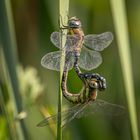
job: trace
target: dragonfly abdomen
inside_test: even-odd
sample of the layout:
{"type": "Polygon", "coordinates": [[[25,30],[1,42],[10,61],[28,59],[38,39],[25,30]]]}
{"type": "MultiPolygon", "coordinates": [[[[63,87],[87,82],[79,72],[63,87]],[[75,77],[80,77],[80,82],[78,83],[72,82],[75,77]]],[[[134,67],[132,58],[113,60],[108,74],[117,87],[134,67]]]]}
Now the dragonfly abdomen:
{"type": "Polygon", "coordinates": [[[63,96],[69,101],[75,104],[79,103],[83,103],[87,101],[89,98],[89,87],[88,89],[85,85],[84,87],[80,93],[74,94],[69,92],[67,88],[67,83],[68,71],[68,67],[66,62],[65,64],[64,71],[63,72],[61,85],[63,96]]]}

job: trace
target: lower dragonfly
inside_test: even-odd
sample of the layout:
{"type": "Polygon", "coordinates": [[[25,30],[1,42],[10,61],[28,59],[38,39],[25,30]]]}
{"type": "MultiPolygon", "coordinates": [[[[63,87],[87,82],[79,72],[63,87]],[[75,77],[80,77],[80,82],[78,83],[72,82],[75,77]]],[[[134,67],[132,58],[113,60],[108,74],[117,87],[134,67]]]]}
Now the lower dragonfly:
{"type": "MultiPolygon", "coordinates": [[[[103,90],[106,88],[106,83],[105,79],[98,74],[90,74],[86,73],[88,74],[81,74],[81,79],[82,77],[85,83],[84,86],[82,90],[79,94],[73,94],[68,92],[67,89],[66,85],[66,81],[62,83],[62,86],[63,94],[67,100],[77,105],[75,105],[71,108],[68,110],[61,112],[62,120],[62,127],[63,127],[74,119],[84,117],[95,114],[96,113],[105,113],[105,114],[117,116],[123,114],[125,109],[123,106],[118,105],[109,103],[105,101],[100,99],[96,99],[98,90],[102,91],[103,90]]],[[[58,115],[60,115],[60,111],[57,115],[53,115],[51,116],[46,118],[36,125],[39,127],[43,127],[47,125],[51,125],[52,122],[58,123],[57,122],[58,115]]],[[[67,70],[65,74],[67,75],[67,70]]],[[[65,80],[67,80],[66,78],[65,80]]]]}
{"type": "MultiPolygon", "coordinates": [[[[79,94],[75,94],[68,92],[66,83],[67,83],[68,68],[66,65],[64,72],[63,71],[62,84],[62,92],[64,97],[69,101],[77,105],[75,105],[75,106],[66,111],[61,112],[62,118],[63,118],[62,123],[62,127],[63,127],[71,121],[76,118],[86,117],[87,116],[96,113],[104,113],[117,116],[123,113],[125,108],[122,106],[114,104],[109,103],[103,100],[97,99],[97,94],[98,90],[101,91],[106,89],[106,79],[98,74],[91,74],[87,73],[83,74],[80,74],[81,80],[84,81],[84,85],[83,88],[79,94]]],[[[43,127],[47,125],[50,125],[52,121],[55,122],[53,121],[57,122],[58,115],[60,115],[60,111],[57,115],[55,115],[45,118],[45,119],[36,125],[39,127],[43,127]]]]}

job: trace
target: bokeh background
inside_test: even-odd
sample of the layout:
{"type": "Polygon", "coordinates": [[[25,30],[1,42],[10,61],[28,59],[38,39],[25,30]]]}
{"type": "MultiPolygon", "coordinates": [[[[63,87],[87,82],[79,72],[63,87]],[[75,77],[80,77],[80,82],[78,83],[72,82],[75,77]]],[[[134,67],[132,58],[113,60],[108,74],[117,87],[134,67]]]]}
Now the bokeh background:
{"type": "MultiPolygon", "coordinates": [[[[17,55],[16,61],[18,61],[18,65],[13,65],[17,70],[22,100],[22,104],[28,115],[24,120],[27,133],[27,139],[32,140],[46,140],[44,139],[52,140],[56,138],[56,126],[54,125],[41,128],[36,127],[36,124],[42,120],[45,116],[54,115],[57,111],[57,103],[59,88],[59,72],[52,71],[44,68],[41,66],[40,61],[44,54],[57,50],[50,40],[50,34],[54,31],[59,29],[59,3],[55,0],[12,0],[11,2],[12,18],[14,23],[13,28],[16,38],[16,45],[14,49],[17,55]]],[[[129,118],[127,111],[127,104],[119,55],[114,28],[110,4],[110,0],[97,0],[99,1],[91,0],[71,0],[70,5],[69,16],[76,16],[81,20],[85,34],[99,34],[106,31],[111,31],[114,36],[113,42],[107,49],[102,52],[103,62],[98,68],[92,71],[100,74],[106,78],[107,82],[107,88],[105,92],[99,93],[98,97],[112,103],[122,105],[126,107],[126,114],[116,117],[104,115],[95,115],[75,120],[68,124],[64,130],[63,128],[63,138],[66,140],[94,140],[92,139],[100,140],[104,139],[113,140],[122,140],[126,139],[128,140],[132,139],[131,132],[131,128],[129,118]]],[[[130,48],[132,59],[132,64],[137,112],[138,126],[140,129],[140,113],[139,109],[140,103],[140,94],[139,96],[140,89],[139,85],[140,77],[139,64],[140,42],[140,1],[136,0],[126,0],[126,8],[128,27],[131,48],[130,48]]],[[[0,140],[18,139],[13,117],[14,111],[13,103],[14,101],[11,94],[11,86],[8,74],[8,69],[3,54],[2,46],[0,50],[1,61],[0,73],[2,100],[0,104],[1,108],[0,113],[0,140]],[[4,109],[6,113],[2,113],[4,109]],[[7,123],[7,117],[9,121],[7,123]]],[[[82,87],[82,84],[73,70],[69,71],[68,84],[69,90],[73,93],[78,93],[82,87]]],[[[72,105],[63,98],[63,110],[72,105]]],[[[0,46],[3,45],[1,40],[0,46]]]]}

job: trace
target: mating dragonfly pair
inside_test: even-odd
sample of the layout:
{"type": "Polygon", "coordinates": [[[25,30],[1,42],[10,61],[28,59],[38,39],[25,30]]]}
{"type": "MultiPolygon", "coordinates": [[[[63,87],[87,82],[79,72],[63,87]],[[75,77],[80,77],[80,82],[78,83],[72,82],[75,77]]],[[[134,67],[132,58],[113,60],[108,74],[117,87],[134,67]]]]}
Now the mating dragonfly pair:
{"type": "MultiPolygon", "coordinates": [[[[92,114],[96,112],[105,112],[109,114],[112,114],[117,115],[121,113],[124,108],[121,106],[114,104],[112,104],[102,100],[96,99],[98,90],[100,91],[105,90],[106,86],[106,79],[98,74],[82,73],[79,67],[86,70],[91,70],[97,68],[102,62],[102,58],[100,52],[101,51],[108,47],[111,43],[113,39],[113,36],[111,32],[106,32],[98,35],[92,34],[87,35],[85,36],[83,31],[81,27],[81,23],[80,20],[75,17],[73,17],[68,20],[68,26],[64,26],[65,29],[68,29],[68,34],[66,35],[65,52],[65,61],[62,79],[62,83],[61,85],[63,96],[69,101],[77,105],[75,105],[75,106],[66,111],[62,112],[61,112],[63,120],[62,124],[63,126],[75,118],[78,118],[92,114]],[[67,83],[68,71],[72,69],[74,67],[75,70],[78,76],[82,81],[84,85],[83,88],[80,93],[76,94],[75,94],[68,92],[67,87],[67,83]]],[[[47,54],[42,58],[41,62],[42,66],[48,69],[59,71],[60,69],[60,63],[62,51],[61,48],[62,41],[61,43],[61,38],[63,34],[59,32],[53,32],[51,35],[51,41],[56,47],[60,49],[60,51],[51,52],[47,54]]],[[[59,113],[56,115],[54,115],[46,118],[37,125],[37,126],[42,127],[49,124],[50,121],[53,120],[57,121],[57,116],[61,114],[59,113]]]]}

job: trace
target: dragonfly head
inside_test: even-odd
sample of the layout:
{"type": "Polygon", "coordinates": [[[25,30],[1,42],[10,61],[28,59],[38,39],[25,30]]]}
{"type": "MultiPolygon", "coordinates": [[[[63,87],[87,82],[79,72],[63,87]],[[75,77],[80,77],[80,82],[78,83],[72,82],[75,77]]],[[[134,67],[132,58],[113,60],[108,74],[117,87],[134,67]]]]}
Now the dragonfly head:
{"type": "Polygon", "coordinates": [[[81,22],[78,18],[74,17],[71,17],[68,21],[68,26],[71,28],[80,28],[81,26],[81,22]]]}
{"type": "Polygon", "coordinates": [[[89,74],[85,73],[87,74],[82,74],[82,75],[89,86],[89,88],[93,89],[97,89],[101,91],[105,90],[106,88],[106,79],[98,74],[93,74],[87,73],[89,74]]]}

